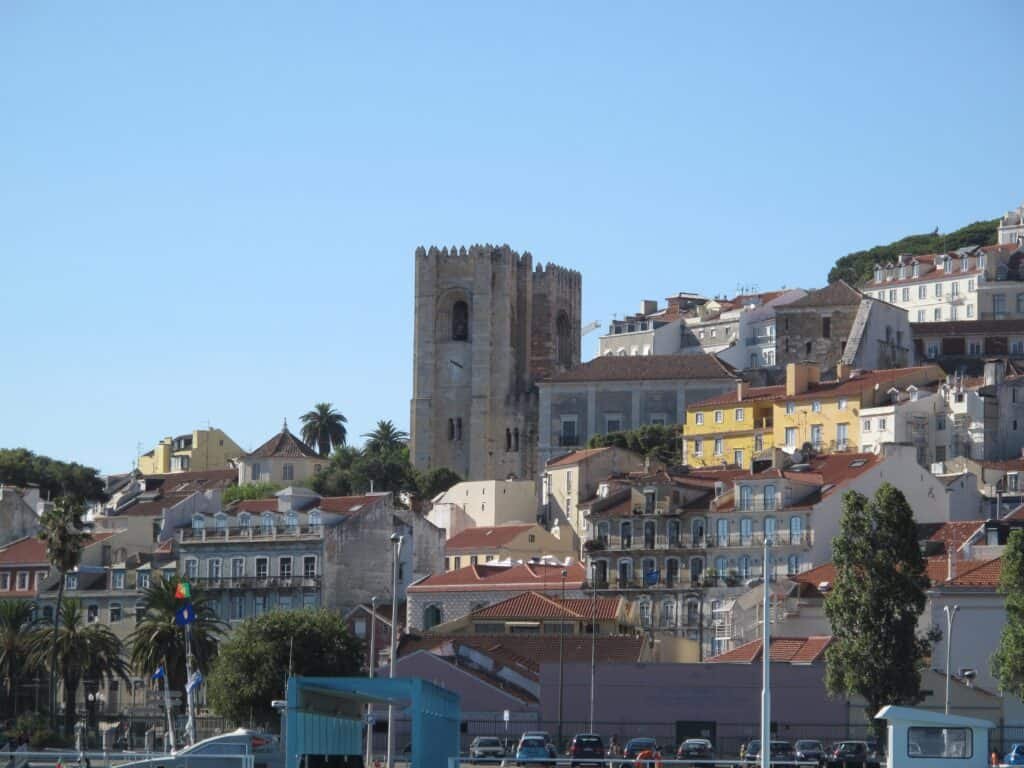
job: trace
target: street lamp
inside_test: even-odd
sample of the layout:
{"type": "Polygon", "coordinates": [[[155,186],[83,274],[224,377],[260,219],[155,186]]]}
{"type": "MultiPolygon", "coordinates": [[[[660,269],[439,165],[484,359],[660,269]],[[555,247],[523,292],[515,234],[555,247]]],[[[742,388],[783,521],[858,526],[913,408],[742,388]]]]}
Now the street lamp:
{"type": "Polygon", "coordinates": [[[761,768],[770,768],[771,756],[771,740],[770,725],[771,719],[770,666],[770,587],[769,550],[771,546],[771,537],[766,535],[764,539],[762,569],[764,574],[762,612],[763,622],[762,645],[762,686],[760,762],[761,768]]]}
{"type": "Polygon", "coordinates": [[[944,612],[946,616],[947,629],[946,640],[946,662],[945,697],[945,714],[948,715],[950,710],[950,675],[951,651],[953,624],[956,614],[959,608],[959,604],[954,604],[951,609],[949,605],[944,606],[944,612]]]}
{"type": "Polygon", "coordinates": [[[592,597],[591,648],[590,689],[590,694],[589,729],[590,733],[594,733],[595,684],[596,654],[596,643],[598,627],[597,622],[597,587],[595,575],[596,571],[596,565],[592,570],[592,577],[594,580],[592,587],[593,599],[592,597]]]}
{"type": "MultiPolygon", "coordinates": [[[[557,740],[556,749],[562,750],[563,726],[563,707],[564,685],[564,638],[565,622],[560,620],[559,643],[559,678],[558,701],[558,719],[557,740]]],[[[565,583],[568,571],[564,568],[561,572],[561,590],[562,608],[564,612],[565,600],[565,583]]]]}
{"type": "MultiPolygon", "coordinates": [[[[389,678],[394,678],[395,674],[397,635],[398,582],[399,563],[404,537],[394,532],[390,537],[393,548],[393,562],[392,607],[390,641],[389,678]]],[[[388,708],[388,719],[386,764],[387,768],[393,768],[393,705],[389,703],[388,708]]]]}

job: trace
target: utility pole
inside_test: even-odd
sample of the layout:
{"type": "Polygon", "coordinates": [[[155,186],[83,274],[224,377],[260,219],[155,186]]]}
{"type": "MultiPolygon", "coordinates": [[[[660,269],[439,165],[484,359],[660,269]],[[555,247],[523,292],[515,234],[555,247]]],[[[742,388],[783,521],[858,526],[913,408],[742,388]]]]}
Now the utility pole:
{"type": "MultiPolygon", "coordinates": [[[[404,537],[394,532],[390,538],[393,548],[393,571],[391,629],[390,634],[389,678],[393,679],[395,675],[397,637],[398,579],[399,563],[404,537]]],[[[388,704],[388,721],[386,763],[387,768],[393,768],[393,719],[394,709],[393,705],[388,704]]]]}
{"type": "Polygon", "coordinates": [[[946,616],[947,625],[946,644],[946,652],[945,697],[945,714],[949,715],[950,709],[951,651],[953,625],[956,614],[959,608],[959,604],[954,604],[951,609],[948,605],[944,606],[944,612],[946,616]]]}
{"type": "MultiPolygon", "coordinates": [[[[376,612],[377,596],[371,597],[371,621],[368,672],[369,679],[374,679],[376,655],[375,631],[376,625],[376,612]]],[[[372,766],[373,732],[374,723],[372,720],[373,704],[367,704],[367,719],[366,756],[365,766],[372,766]]]]}
{"type": "Polygon", "coordinates": [[[597,591],[596,580],[594,580],[593,586],[592,613],[592,619],[591,632],[592,636],[591,651],[590,686],[590,694],[589,729],[590,733],[594,733],[595,688],[596,650],[597,626],[597,591]]]}
{"type": "Polygon", "coordinates": [[[770,537],[766,536],[764,540],[762,566],[764,571],[762,612],[763,620],[762,647],[762,684],[760,768],[770,768],[771,758],[771,738],[770,725],[771,719],[770,664],[770,590],[769,549],[771,545],[770,537]]]}
{"type": "MultiPolygon", "coordinates": [[[[558,699],[558,716],[557,739],[556,750],[562,750],[563,726],[564,671],[564,636],[565,622],[560,620],[559,643],[559,676],[558,699]]],[[[565,582],[567,575],[567,570],[563,569],[561,572],[561,588],[562,608],[564,612],[565,598],[565,582]]]]}

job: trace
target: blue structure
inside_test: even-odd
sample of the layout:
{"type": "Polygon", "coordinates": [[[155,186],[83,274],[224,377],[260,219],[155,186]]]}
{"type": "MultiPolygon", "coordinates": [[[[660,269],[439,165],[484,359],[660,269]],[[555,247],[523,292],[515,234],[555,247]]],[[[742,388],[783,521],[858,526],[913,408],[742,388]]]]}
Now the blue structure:
{"type": "Polygon", "coordinates": [[[457,694],[418,678],[291,677],[288,682],[285,722],[285,768],[301,768],[303,756],[360,755],[364,752],[363,720],[366,704],[391,705],[406,712],[412,723],[412,765],[421,768],[448,766],[448,759],[459,755],[460,706],[457,694]]]}

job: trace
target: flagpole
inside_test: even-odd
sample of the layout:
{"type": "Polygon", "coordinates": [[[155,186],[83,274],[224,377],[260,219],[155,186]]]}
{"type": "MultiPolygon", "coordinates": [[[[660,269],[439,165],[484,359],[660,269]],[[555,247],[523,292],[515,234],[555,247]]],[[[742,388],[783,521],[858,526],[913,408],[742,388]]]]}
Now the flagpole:
{"type": "Polygon", "coordinates": [[[173,716],[170,697],[167,670],[168,666],[166,657],[165,657],[162,677],[165,708],[168,721],[168,731],[170,748],[172,752],[176,750],[173,722],[173,716]]]}
{"type": "Polygon", "coordinates": [[[184,628],[186,644],[186,696],[188,715],[186,728],[190,747],[196,743],[195,734],[195,712],[192,679],[193,672],[192,672],[191,631],[191,623],[187,623],[184,628]]]}

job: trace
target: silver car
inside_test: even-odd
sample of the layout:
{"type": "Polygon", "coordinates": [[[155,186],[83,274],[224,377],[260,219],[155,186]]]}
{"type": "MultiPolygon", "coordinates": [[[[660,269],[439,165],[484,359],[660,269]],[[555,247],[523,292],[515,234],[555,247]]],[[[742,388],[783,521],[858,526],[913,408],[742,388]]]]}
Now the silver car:
{"type": "Polygon", "coordinates": [[[170,754],[160,755],[116,764],[116,768],[200,768],[207,765],[211,768],[244,768],[250,755],[254,759],[254,768],[283,768],[284,757],[278,736],[247,729],[239,729],[232,732],[217,735],[170,754]]]}

